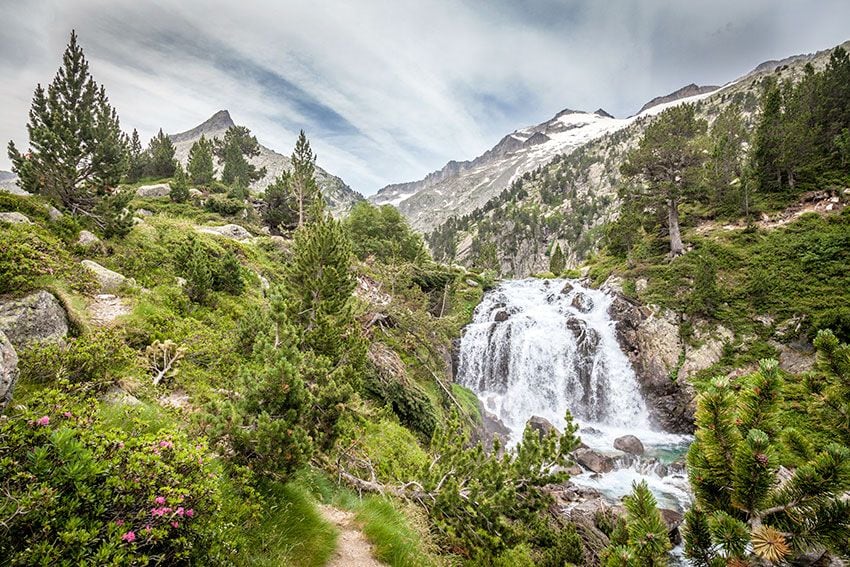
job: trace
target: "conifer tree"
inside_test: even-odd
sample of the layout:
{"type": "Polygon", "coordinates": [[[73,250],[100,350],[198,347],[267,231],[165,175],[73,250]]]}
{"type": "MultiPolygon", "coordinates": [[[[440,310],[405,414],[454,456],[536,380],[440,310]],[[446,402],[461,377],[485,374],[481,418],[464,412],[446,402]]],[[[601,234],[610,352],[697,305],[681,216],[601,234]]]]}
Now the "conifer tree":
{"type": "Polygon", "coordinates": [[[807,388],[808,413],[813,417],[813,421],[818,430],[828,439],[836,440],[846,446],[850,446],[850,344],[842,344],[830,330],[821,330],[814,341],[817,354],[814,370],[805,377],[805,384],[807,388]]]}
{"type": "Polygon", "coordinates": [[[248,188],[250,184],[262,178],[267,173],[265,168],[258,169],[246,159],[260,155],[259,144],[256,137],[252,136],[248,128],[240,126],[232,126],[226,131],[223,140],[216,139],[213,141],[214,153],[222,165],[222,181],[226,184],[244,189],[248,188]]]}
{"type": "Polygon", "coordinates": [[[706,120],[696,118],[696,110],[694,104],[683,104],[671,108],[660,114],[646,129],[638,147],[629,153],[626,161],[621,168],[622,173],[629,177],[640,176],[647,184],[646,191],[636,186],[635,191],[639,193],[638,197],[653,209],[666,212],[670,243],[670,256],[674,257],[682,254],[683,250],[679,225],[679,205],[683,200],[691,198],[696,187],[697,174],[705,159],[702,149],[701,139],[707,128],[706,120]]]}
{"type": "Polygon", "coordinates": [[[602,563],[607,567],[660,567],[668,565],[669,561],[668,553],[671,547],[667,529],[657,508],[657,503],[645,480],[632,485],[633,489],[632,494],[624,498],[624,505],[627,511],[625,522],[616,528],[611,538],[611,545],[602,554],[602,563]]]}
{"type": "Polygon", "coordinates": [[[148,154],[148,167],[147,174],[153,177],[160,178],[165,178],[172,177],[175,172],[177,163],[175,159],[175,148],[170,138],[160,129],[157,135],[149,141],[148,154]]]}
{"type": "Polygon", "coordinates": [[[301,130],[291,158],[292,168],[288,177],[288,185],[292,201],[297,212],[297,226],[301,226],[308,221],[308,213],[313,210],[313,203],[321,198],[315,176],[315,165],[317,156],[311,151],[310,144],[303,130],[301,130]]]}
{"type": "Polygon", "coordinates": [[[566,266],[566,263],[564,255],[558,243],[556,243],[551,255],[549,263],[549,271],[557,276],[563,273],[566,266]]]}
{"type": "Polygon", "coordinates": [[[138,132],[135,128],[130,138],[128,155],[129,161],[127,176],[128,183],[134,183],[140,180],[143,176],[147,167],[147,155],[141,144],[138,132]]]}
{"type": "Polygon", "coordinates": [[[264,207],[262,213],[263,221],[273,234],[280,234],[293,230],[297,227],[297,218],[295,209],[292,202],[289,186],[290,180],[289,171],[283,171],[265,190],[263,197],[264,207]]]}
{"type": "Polygon", "coordinates": [[[179,203],[185,202],[189,197],[189,180],[187,175],[181,164],[177,162],[174,176],[170,184],[170,191],[169,195],[172,201],[179,203]]]}
{"type": "MultiPolygon", "coordinates": [[[[733,392],[726,377],[715,379],[710,388],[698,396],[695,440],[687,456],[689,478],[696,497],[695,505],[685,516],[686,551],[696,566],[716,566],[726,560],[746,561],[752,558],[777,563],[819,545],[840,554],[847,554],[850,534],[850,504],[841,498],[850,485],[850,450],[840,444],[828,443],[816,450],[809,446],[789,479],[779,482],[777,476],[779,456],[783,440],[799,438],[799,434],[791,429],[780,431],[781,379],[776,361],[762,361],[758,371],[747,378],[740,394],[733,392]]],[[[806,443],[795,443],[799,447],[806,447],[806,443]]]]}
{"type": "Polygon", "coordinates": [[[203,135],[191,146],[188,158],[187,170],[190,180],[193,185],[207,185],[213,181],[214,177],[213,148],[213,144],[203,135]]]}
{"type": "Polygon", "coordinates": [[[121,132],[117,113],[109,103],[104,87],[98,86],[89,73],[89,66],[82,49],[77,42],[77,35],[73,31],[63,57],[63,63],[53,81],[46,90],[39,84],[35,90],[27,127],[31,147],[24,153],[19,152],[13,142],[9,142],[8,153],[22,189],[43,195],[75,214],[85,214],[102,226],[106,221],[93,212],[100,200],[111,193],[127,171],[127,155],[126,138],[121,132]]]}

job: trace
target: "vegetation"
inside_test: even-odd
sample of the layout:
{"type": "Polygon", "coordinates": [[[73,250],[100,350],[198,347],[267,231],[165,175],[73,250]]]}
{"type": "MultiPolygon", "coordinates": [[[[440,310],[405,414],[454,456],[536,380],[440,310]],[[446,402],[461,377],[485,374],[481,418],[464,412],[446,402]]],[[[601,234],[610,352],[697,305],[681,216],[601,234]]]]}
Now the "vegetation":
{"type": "Polygon", "coordinates": [[[223,183],[244,190],[252,183],[263,177],[266,172],[265,168],[258,169],[248,161],[248,158],[259,156],[260,151],[256,137],[252,136],[247,128],[239,126],[232,126],[226,131],[223,139],[214,139],[213,144],[213,152],[222,165],[221,179],[223,183]]]}
{"type": "Polygon", "coordinates": [[[607,567],[630,567],[634,566],[649,567],[661,567],[669,564],[668,552],[671,548],[667,529],[657,508],[657,502],[645,481],[633,484],[633,492],[623,500],[627,512],[625,519],[619,522],[611,537],[611,546],[603,552],[602,563],[607,567]]]}
{"type": "Polygon", "coordinates": [[[356,256],[363,261],[370,257],[382,263],[398,263],[403,262],[420,263],[429,258],[422,237],[411,229],[399,211],[394,207],[387,205],[376,207],[364,200],[356,204],[343,223],[350,236],[356,256]]]}
{"type": "Polygon", "coordinates": [[[214,171],[213,154],[214,146],[213,142],[207,140],[205,136],[201,135],[199,139],[193,143],[188,156],[187,172],[190,180],[193,185],[209,185],[214,179],[214,171]]]}

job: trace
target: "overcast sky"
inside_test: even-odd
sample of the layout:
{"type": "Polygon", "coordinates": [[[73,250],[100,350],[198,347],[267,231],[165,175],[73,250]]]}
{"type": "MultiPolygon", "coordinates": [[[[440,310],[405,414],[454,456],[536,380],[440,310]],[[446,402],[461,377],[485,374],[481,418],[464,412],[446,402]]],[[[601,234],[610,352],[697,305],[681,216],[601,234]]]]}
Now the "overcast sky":
{"type": "MultiPolygon", "coordinates": [[[[262,143],[288,155],[298,130],[304,128],[319,155],[319,164],[366,195],[387,184],[418,179],[452,159],[471,159],[496,143],[505,133],[549,118],[564,107],[592,111],[600,107],[617,116],[631,115],[646,101],[690,83],[722,84],[748,71],[762,61],[824,49],[850,39],[850,0],[536,0],[393,0],[143,1],[135,0],[0,1],[0,138],[25,146],[27,114],[35,84],[51,82],[72,28],[76,29],[96,80],[105,86],[126,130],[137,128],[145,141],[161,127],[172,134],[193,127],[220,109],[229,109],[235,121],[252,129],[262,143]]],[[[8,170],[9,162],[3,150],[0,167],[8,170]]]]}

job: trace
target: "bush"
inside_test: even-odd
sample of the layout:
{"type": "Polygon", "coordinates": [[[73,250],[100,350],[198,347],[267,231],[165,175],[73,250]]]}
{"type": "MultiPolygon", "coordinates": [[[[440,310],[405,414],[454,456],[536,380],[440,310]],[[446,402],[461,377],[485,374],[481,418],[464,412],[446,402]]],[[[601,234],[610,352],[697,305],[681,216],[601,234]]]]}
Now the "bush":
{"type": "Polygon", "coordinates": [[[237,214],[243,210],[244,206],[243,202],[229,198],[209,197],[204,204],[205,210],[227,216],[232,216],[237,214]]]}
{"type": "Polygon", "coordinates": [[[221,508],[221,496],[205,445],[187,439],[183,433],[167,427],[155,434],[128,434],[103,422],[97,411],[97,401],[86,397],[75,401],[72,396],[52,389],[41,393],[39,401],[0,422],[0,486],[7,497],[0,501],[0,514],[5,520],[0,535],[0,555],[12,565],[58,564],[137,565],[160,564],[226,564],[233,544],[216,526],[221,508]]]}
{"type": "Polygon", "coordinates": [[[396,262],[420,262],[428,258],[422,237],[411,229],[407,221],[396,208],[388,205],[375,207],[364,200],[355,205],[345,222],[345,226],[352,240],[354,253],[361,259],[372,256],[385,263],[396,262]]]}

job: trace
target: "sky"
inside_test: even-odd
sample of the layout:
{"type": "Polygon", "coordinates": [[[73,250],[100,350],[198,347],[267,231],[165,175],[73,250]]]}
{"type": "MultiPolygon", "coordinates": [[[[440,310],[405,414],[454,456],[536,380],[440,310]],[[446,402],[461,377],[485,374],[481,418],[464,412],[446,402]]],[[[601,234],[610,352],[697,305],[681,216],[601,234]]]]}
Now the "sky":
{"type": "MultiPolygon", "coordinates": [[[[262,1],[0,0],[0,141],[12,140],[26,148],[26,122],[34,86],[52,81],[71,30],[76,29],[96,81],[104,85],[126,131],[136,128],[146,141],[160,128],[171,134],[190,129],[221,109],[228,109],[235,122],[249,127],[262,144],[288,155],[300,129],[305,130],[318,156],[318,164],[367,196],[387,184],[415,180],[453,160],[473,159],[515,129],[544,121],[565,108],[592,111],[600,107],[618,117],[631,115],[650,99],[689,84],[724,84],[767,60],[826,49],[850,39],[850,2],[844,0],[270,0],[262,1]]],[[[9,169],[8,157],[0,151],[0,169],[9,169]]]]}

